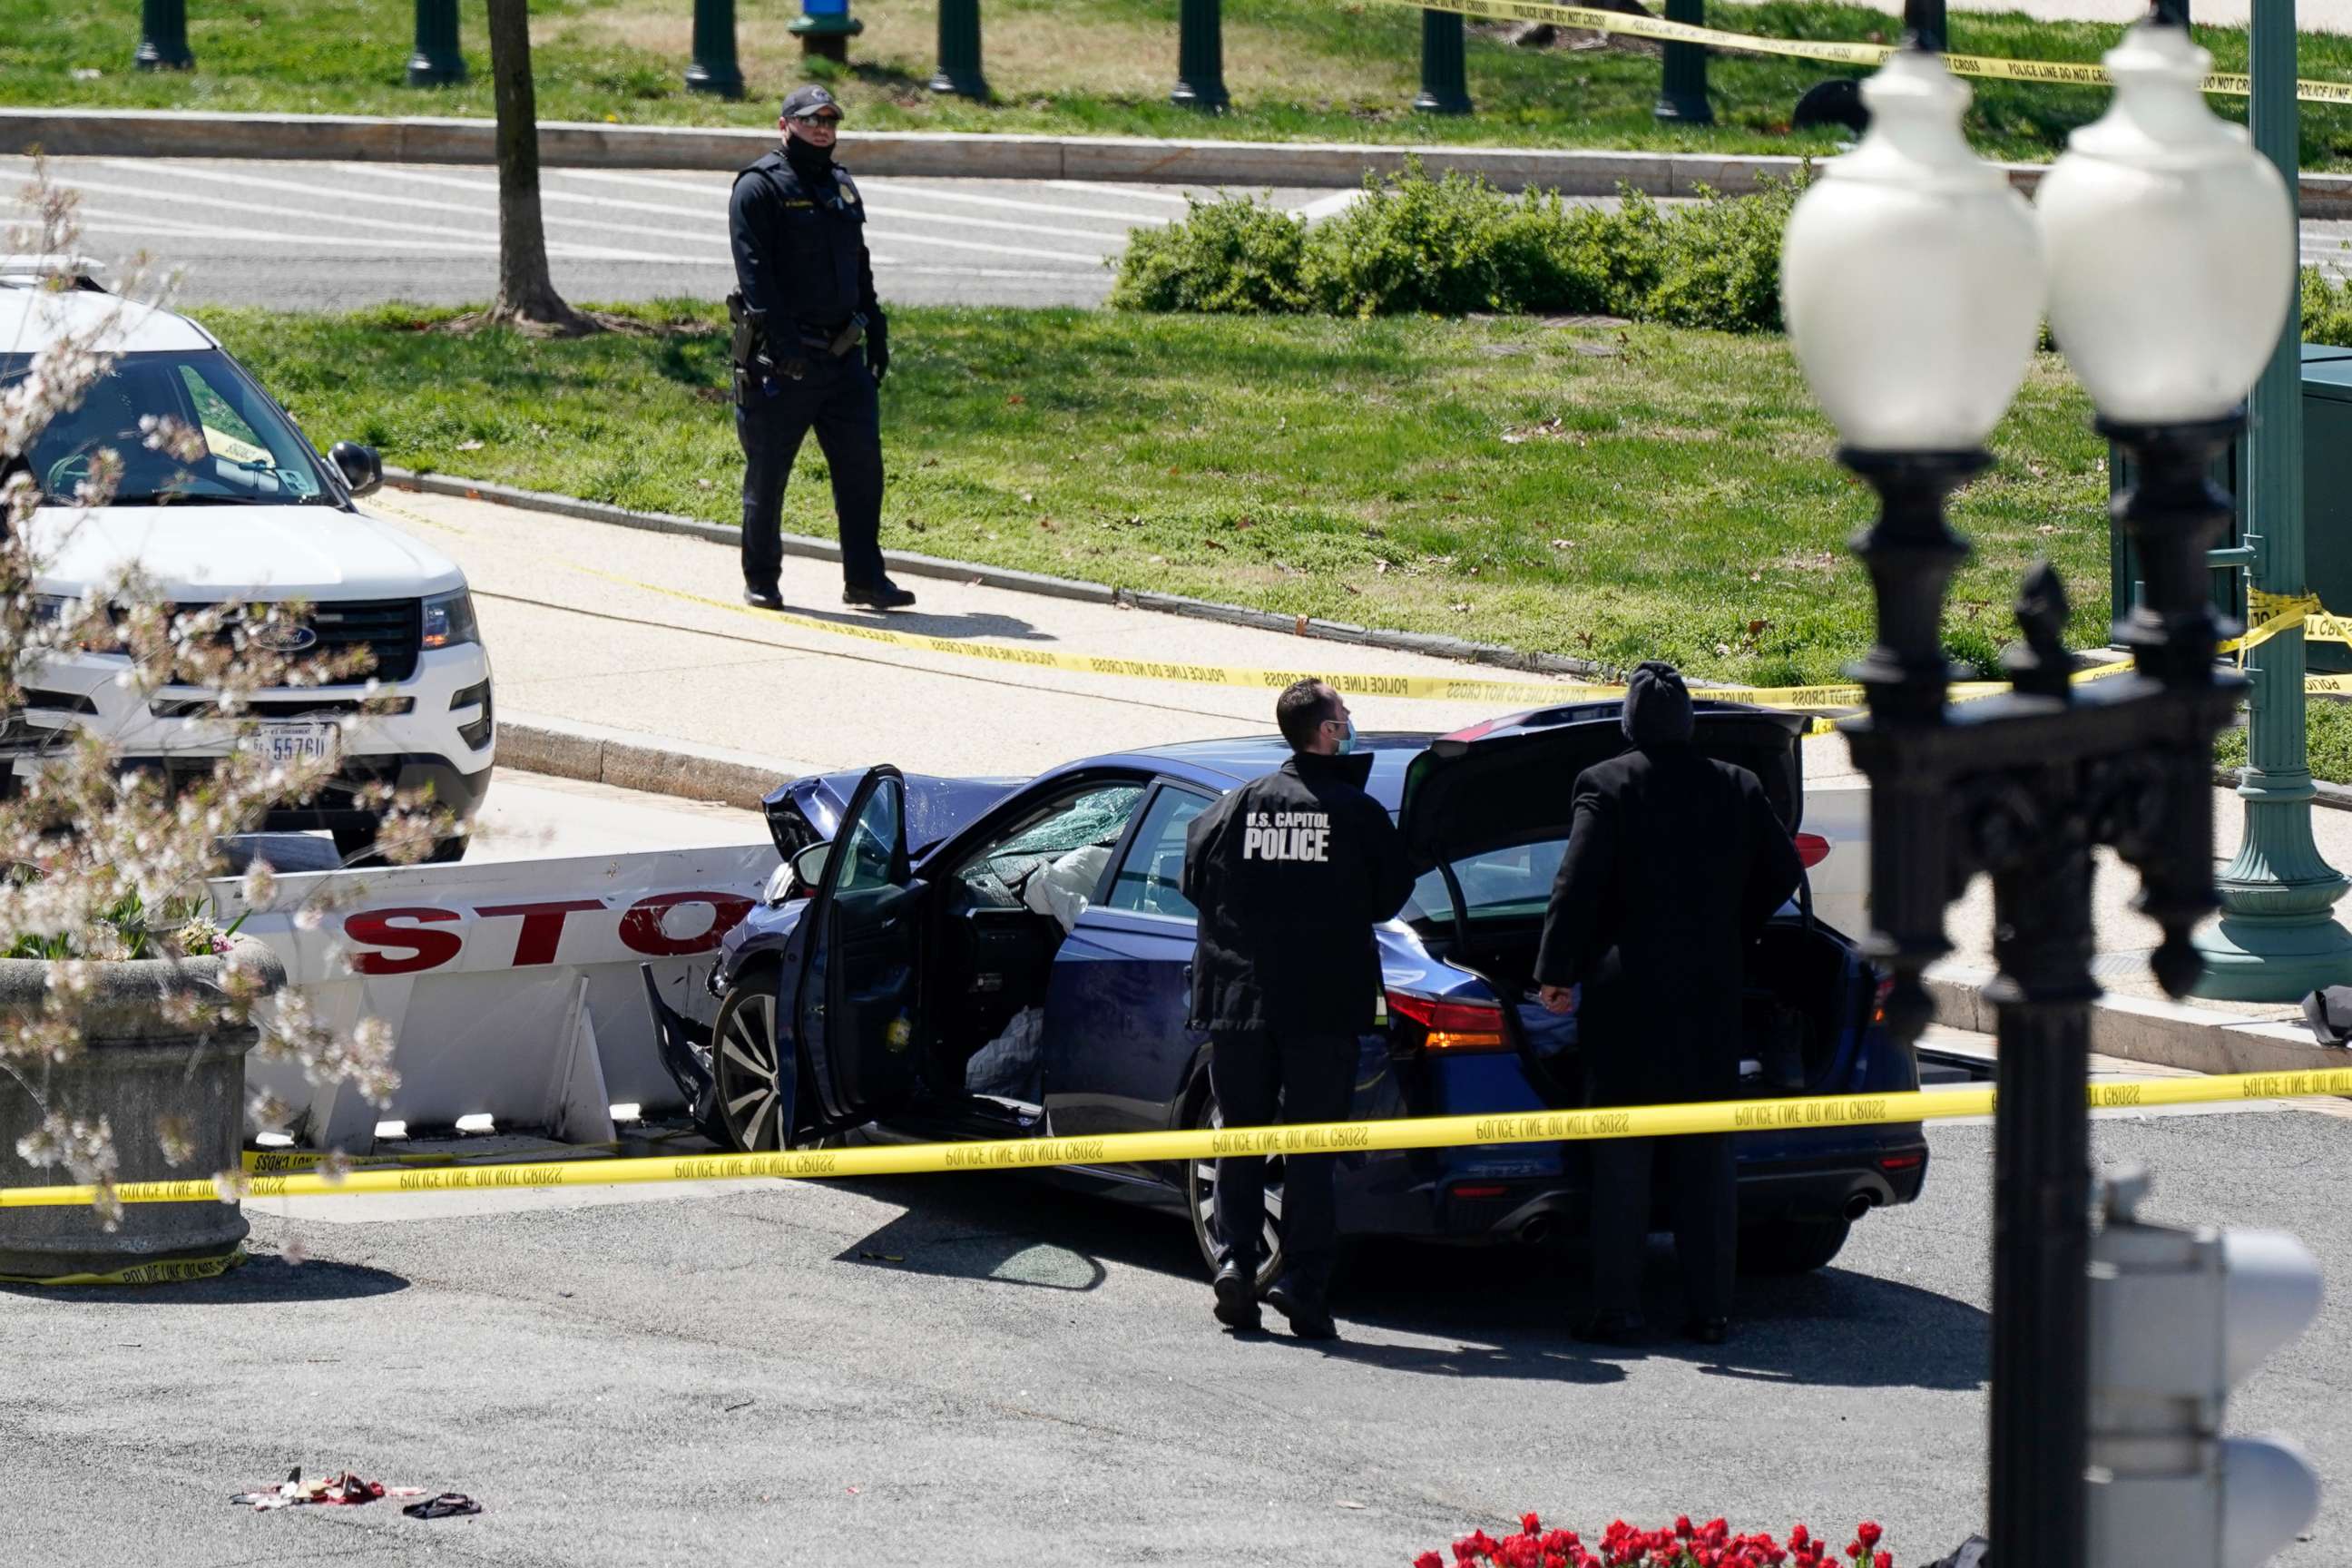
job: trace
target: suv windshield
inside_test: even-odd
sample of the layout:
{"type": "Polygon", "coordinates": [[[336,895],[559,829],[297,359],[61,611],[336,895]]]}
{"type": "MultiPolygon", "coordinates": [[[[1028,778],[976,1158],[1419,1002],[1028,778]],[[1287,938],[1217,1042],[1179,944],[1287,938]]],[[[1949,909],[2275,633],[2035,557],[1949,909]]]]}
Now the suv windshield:
{"type": "MultiPolygon", "coordinates": [[[[73,505],[77,486],[89,478],[96,453],[110,448],[121,459],[122,476],[110,505],[334,504],[332,495],[301,437],[226,353],[215,349],[123,354],[75,409],[56,416],[20,459],[0,456],[0,473],[24,466],[50,503],[73,505]],[[150,416],[186,426],[200,449],[185,458],[149,447],[140,421],[150,416]]],[[[29,373],[31,355],[0,353],[0,386],[29,373]]]]}

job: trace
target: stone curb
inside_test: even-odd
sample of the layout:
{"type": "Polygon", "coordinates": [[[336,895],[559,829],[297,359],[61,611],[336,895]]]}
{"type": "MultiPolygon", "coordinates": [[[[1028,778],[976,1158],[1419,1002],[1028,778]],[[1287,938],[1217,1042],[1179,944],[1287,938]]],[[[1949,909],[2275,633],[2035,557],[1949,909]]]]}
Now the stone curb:
{"type": "Polygon", "coordinates": [[[498,764],[502,767],[756,811],[769,793],[790,779],[823,771],[814,764],[765,758],[746,752],[690,744],[640,733],[531,715],[504,715],[497,725],[498,764]]]}
{"type": "MultiPolygon", "coordinates": [[[[955,581],[1045,596],[1113,604],[1256,629],[1531,672],[1595,680],[1612,680],[1616,672],[1590,661],[1545,653],[1533,653],[1440,635],[1371,628],[1303,616],[1296,616],[1171,595],[893,551],[885,555],[891,571],[910,576],[955,581]]],[[[665,513],[646,512],[484,481],[386,468],[386,482],[398,489],[477,500],[614,526],[687,535],[734,548],[740,536],[736,528],[665,513]]],[[[838,561],[837,542],[786,533],[782,538],[783,553],[802,558],[838,561]]]]}
{"type": "MultiPolygon", "coordinates": [[[[2302,1023],[2241,1016],[2160,998],[2109,994],[2094,1004],[2089,1047],[2095,1054],[2207,1074],[2315,1070],[2352,1066],[2352,1052],[2318,1046],[2302,1023]]],[[[1955,1028],[1990,1035],[1998,1032],[1997,1010],[1983,992],[1996,975],[1990,969],[1949,963],[1932,966],[1923,979],[1935,1007],[1936,1021],[1955,1028]]]]}
{"type": "MultiPolygon", "coordinates": [[[[1340,187],[1402,172],[1411,158],[1434,175],[1454,172],[1481,176],[1508,192],[1538,185],[1571,195],[1609,195],[1626,184],[1657,197],[1749,193],[1794,173],[1804,160],[1796,157],[1547,149],[881,132],[845,133],[845,163],[866,175],[1144,182],[1211,185],[1340,187]]],[[[155,156],[486,164],[494,162],[494,122],[478,119],[226,113],[177,110],[0,108],[0,154],[43,151],[54,156],[155,156]]],[[[541,161],[547,166],[735,171],[773,146],[773,130],[545,121],[539,125],[541,161]]],[[[2352,174],[2304,174],[2301,183],[2301,216],[2309,218],[2352,216],[2352,174]]],[[[2030,192],[2042,165],[2006,165],[2013,184],[2030,192]]]]}

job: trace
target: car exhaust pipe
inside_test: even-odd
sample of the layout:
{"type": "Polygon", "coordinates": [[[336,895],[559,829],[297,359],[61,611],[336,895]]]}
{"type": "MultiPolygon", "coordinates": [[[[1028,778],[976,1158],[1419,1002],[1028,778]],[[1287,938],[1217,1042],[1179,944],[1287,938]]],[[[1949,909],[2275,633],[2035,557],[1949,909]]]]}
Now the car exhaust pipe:
{"type": "Polygon", "coordinates": [[[1843,1217],[1849,1223],[1860,1220],[1876,1205],[1878,1200],[1874,1194],[1865,1192],[1853,1194],[1847,1200],[1843,1210],[1843,1217]]]}
{"type": "Polygon", "coordinates": [[[1550,1214],[1538,1214],[1524,1221],[1517,1233],[1517,1240],[1523,1244],[1538,1244],[1549,1240],[1554,1233],[1557,1224],[1550,1214]]]}

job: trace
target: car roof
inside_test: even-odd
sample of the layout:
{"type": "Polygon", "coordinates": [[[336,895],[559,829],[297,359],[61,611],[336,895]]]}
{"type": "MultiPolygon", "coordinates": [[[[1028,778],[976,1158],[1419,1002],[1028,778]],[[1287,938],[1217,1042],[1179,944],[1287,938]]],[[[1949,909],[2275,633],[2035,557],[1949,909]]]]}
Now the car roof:
{"type": "Polygon", "coordinates": [[[212,337],[190,320],[168,311],[94,289],[51,289],[14,274],[0,282],[0,355],[37,353],[69,333],[99,331],[100,347],[113,353],[183,352],[217,347],[212,337]]]}
{"type": "MultiPolygon", "coordinates": [[[[1099,761],[1129,761],[1191,777],[1194,782],[1226,789],[1275,770],[1292,756],[1291,747],[1277,732],[1257,735],[1173,743],[1126,754],[1124,758],[1099,761]]],[[[1406,766],[1436,738],[1433,731],[1381,731],[1360,734],[1359,747],[1373,756],[1373,768],[1365,789],[1376,800],[1393,810],[1401,797],[1406,766]]]]}

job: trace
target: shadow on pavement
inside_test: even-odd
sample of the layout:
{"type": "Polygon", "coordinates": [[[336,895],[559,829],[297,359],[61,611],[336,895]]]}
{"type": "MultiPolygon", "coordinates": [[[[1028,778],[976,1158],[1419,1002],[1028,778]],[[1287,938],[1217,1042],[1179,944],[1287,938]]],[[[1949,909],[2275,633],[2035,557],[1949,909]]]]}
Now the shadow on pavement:
{"type": "Polygon", "coordinates": [[[276,1255],[256,1254],[240,1267],[210,1279],[147,1286],[39,1286],[0,1283],[0,1294],[102,1306],[198,1306],[319,1303],[372,1298],[407,1289],[411,1282],[402,1276],[372,1267],[323,1261],[293,1264],[276,1255]]]}
{"type": "MultiPolygon", "coordinates": [[[[1717,1377],[1766,1384],[1970,1391],[1984,1386],[1989,1375],[1989,1315],[1974,1305],[1915,1287],[1835,1267],[1796,1278],[1747,1277],[1738,1281],[1733,1339],[1724,1346],[1700,1346],[1679,1338],[1679,1287],[1671,1248],[1661,1237],[1651,1249],[1646,1291],[1651,1334],[1633,1349],[1580,1345],[1570,1330],[1589,1309],[1584,1254],[1574,1246],[1461,1247],[1374,1240],[1355,1245],[1332,1296],[1344,1337],[1359,1328],[1456,1342],[1453,1344],[1384,1344],[1354,1338],[1301,1348],[1398,1372],[1601,1384],[1623,1378],[1625,1363],[1649,1358],[1684,1360],[1717,1377]]],[[[1093,1289],[1114,1264],[1199,1283],[1203,1330],[1212,1333],[1206,1271],[1181,1215],[1155,1213],[1003,1172],[997,1180],[1026,1185],[1017,1197],[987,1180],[940,1184],[924,1176],[882,1177],[837,1184],[906,1211],[836,1255],[844,1263],[1066,1289],[1093,1289]]],[[[1270,1338],[1287,1340],[1277,1315],[1268,1313],[1270,1338]]]]}
{"type": "Polygon", "coordinates": [[[1021,617],[993,613],[940,614],[913,609],[884,612],[870,610],[836,610],[794,604],[788,596],[783,613],[856,630],[886,629],[908,635],[950,638],[993,637],[1047,642],[1059,639],[1021,617]]]}

